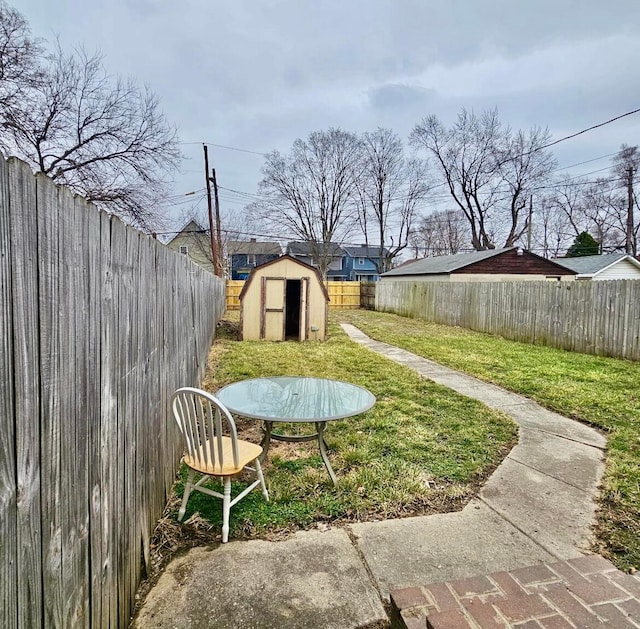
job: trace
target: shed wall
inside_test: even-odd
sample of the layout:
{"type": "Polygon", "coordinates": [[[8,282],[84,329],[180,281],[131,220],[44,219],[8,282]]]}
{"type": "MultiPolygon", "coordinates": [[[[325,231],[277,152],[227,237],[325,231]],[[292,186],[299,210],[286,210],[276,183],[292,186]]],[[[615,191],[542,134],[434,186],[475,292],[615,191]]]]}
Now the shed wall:
{"type": "MultiPolygon", "coordinates": [[[[290,259],[285,258],[262,269],[254,270],[243,298],[241,307],[242,315],[242,335],[244,340],[260,340],[261,334],[262,292],[263,278],[268,278],[267,283],[269,294],[265,296],[267,307],[279,308],[282,304],[283,284],[285,279],[297,279],[308,278],[309,282],[308,298],[309,302],[308,309],[309,316],[308,329],[317,328],[317,331],[309,331],[309,340],[325,340],[327,317],[327,303],[322,285],[314,272],[290,259]],[[278,277],[283,281],[275,281],[278,277]],[[270,292],[276,290],[277,294],[270,292]]],[[[273,316],[268,319],[265,331],[267,340],[281,340],[283,336],[283,318],[272,312],[273,316]]]]}

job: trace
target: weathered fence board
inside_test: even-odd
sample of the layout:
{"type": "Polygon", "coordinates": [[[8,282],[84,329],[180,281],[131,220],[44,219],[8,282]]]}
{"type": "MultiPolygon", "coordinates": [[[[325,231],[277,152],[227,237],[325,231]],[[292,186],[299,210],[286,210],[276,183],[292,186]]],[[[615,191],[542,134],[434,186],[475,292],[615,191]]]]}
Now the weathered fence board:
{"type": "Polygon", "coordinates": [[[59,268],[58,209],[58,190],[55,186],[37,185],[37,206],[42,210],[37,214],[38,226],[38,268],[40,289],[39,300],[40,367],[41,371],[41,397],[43,401],[41,412],[41,429],[42,437],[41,466],[43,474],[42,501],[43,512],[48,514],[48,526],[42,527],[44,618],[46,626],[62,626],[64,622],[64,601],[58,584],[62,582],[62,527],[61,464],[62,456],[60,399],[60,323],[58,319],[60,310],[59,268]]]}
{"type": "Polygon", "coordinates": [[[0,161],[0,412],[5,419],[0,424],[0,626],[5,627],[127,627],[141,573],[150,560],[150,534],[165,505],[181,456],[181,441],[167,404],[175,387],[200,383],[216,324],[224,310],[225,283],[149,237],[96,210],[93,206],[41,175],[34,177],[29,168],[18,160],[0,161]]]}
{"type": "Polygon", "coordinates": [[[375,300],[376,286],[377,282],[364,282],[360,281],[360,307],[363,308],[372,310],[375,309],[375,300]]]}
{"type": "Polygon", "coordinates": [[[6,162],[0,158],[0,300],[3,305],[0,309],[0,415],[4,418],[0,423],[0,626],[12,629],[18,627],[17,550],[17,533],[16,529],[17,493],[15,470],[16,463],[15,440],[15,422],[6,419],[15,417],[13,349],[13,313],[11,307],[12,284],[10,263],[12,256],[9,196],[8,169],[6,162]]]}
{"type": "Polygon", "coordinates": [[[634,360],[640,360],[640,281],[634,280],[543,282],[394,282],[385,280],[376,284],[376,309],[444,324],[464,327],[524,342],[542,344],[569,350],[634,360]]]}
{"type": "Polygon", "coordinates": [[[36,255],[38,234],[36,219],[36,189],[34,177],[27,165],[11,158],[8,163],[10,194],[10,228],[12,252],[12,299],[8,306],[13,306],[13,362],[15,389],[15,422],[17,490],[17,544],[18,626],[38,628],[42,625],[42,553],[40,483],[41,479],[40,460],[40,397],[38,331],[38,279],[36,255]]]}

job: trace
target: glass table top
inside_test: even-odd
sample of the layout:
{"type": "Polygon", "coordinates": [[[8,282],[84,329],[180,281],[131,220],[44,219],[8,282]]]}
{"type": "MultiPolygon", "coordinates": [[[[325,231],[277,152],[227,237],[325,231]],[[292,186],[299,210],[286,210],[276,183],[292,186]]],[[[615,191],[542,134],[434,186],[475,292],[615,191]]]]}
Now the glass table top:
{"type": "Polygon", "coordinates": [[[233,413],[246,417],[265,420],[296,422],[311,422],[335,420],[360,414],[371,408],[376,400],[372,393],[361,387],[349,383],[319,378],[282,376],[278,377],[250,379],[233,383],[222,388],[216,393],[216,397],[233,413]]]}

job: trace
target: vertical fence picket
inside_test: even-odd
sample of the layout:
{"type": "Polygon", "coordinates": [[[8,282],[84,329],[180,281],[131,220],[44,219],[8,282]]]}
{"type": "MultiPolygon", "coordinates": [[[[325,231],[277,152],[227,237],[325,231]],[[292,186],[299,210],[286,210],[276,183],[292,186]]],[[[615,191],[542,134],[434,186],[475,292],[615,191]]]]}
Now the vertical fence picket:
{"type": "Polygon", "coordinates": [[[10,226],[10,209],[8,167],[6,161],[0,158],[0,413],[4,419],[0,423],[0,626],[10,629],[18,627],[17,550],[16,514],[17,510],[15,419],[13,344],[13,328],[11,262],[13,258],[12,252],[10,226]]]}
{"type": "Polygon", "coordinates": [[[48,626],[63,626],[65,621],[62,570],[62,488],[61,451],[64,447],[61,436],[63,418],[60,411],[61,380],[60,375],[60,323],[59,318],[61,294],[59,285],[60,245],[58,236],[59,204],[59,189],[45,176],[37,176],[38,233],[39,321],[41,392],[41,470],[43,479],[42,492],[43,525],[42,530],[44,623],[48,626]]]}
{"type": "Polygon", "coordinates": [[[18,626],[34,628],[42,626],[42,595],[41,526],[40,423],[40,399],[38,329],[38,310],[37,243],[38,235],[35,179],[27,165],[12,158],[8,161],[10,193],[10,234],[12,250],[12,300],[14,379],[16,395],[14,407],[17,481],[17,550],[18,626]]]}

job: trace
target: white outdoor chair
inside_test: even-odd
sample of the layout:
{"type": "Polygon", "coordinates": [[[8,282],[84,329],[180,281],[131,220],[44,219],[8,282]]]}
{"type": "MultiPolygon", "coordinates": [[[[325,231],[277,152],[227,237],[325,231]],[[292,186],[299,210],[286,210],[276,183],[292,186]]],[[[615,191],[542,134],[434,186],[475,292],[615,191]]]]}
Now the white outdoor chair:
{"type": "Polygon", "coordinates": [[[270,501],[258,457],[262,454],[262,446],[238,439],[235,423],[231,415],[221,402],[212,395],[202,390],[185,386],[177,390],[172,397],[172,407],[175,418],[186,441],[187,450],[184,460],[189,469],[178,520],[182,520],[191,491],[196,490],[223,500],[223,514],[222,543],[228,542],[230,508],[260,484],[265,500],[270,501]],[[254,471],[258,478],[231,501],[231,478],[241,473],[245,469],[254,471]],[[223,479],[224,487],[223,494],[201,486],[210,477],[217,477],[223,479]],[[194,485],[193,480],[196,472],[203,475],[194,485]],[[224,436],[225,429],[230,436],[224,436]]]}

